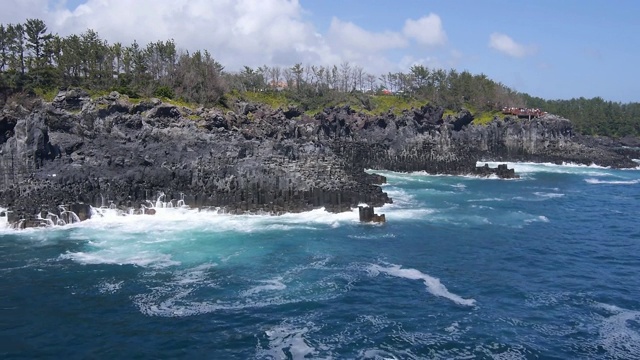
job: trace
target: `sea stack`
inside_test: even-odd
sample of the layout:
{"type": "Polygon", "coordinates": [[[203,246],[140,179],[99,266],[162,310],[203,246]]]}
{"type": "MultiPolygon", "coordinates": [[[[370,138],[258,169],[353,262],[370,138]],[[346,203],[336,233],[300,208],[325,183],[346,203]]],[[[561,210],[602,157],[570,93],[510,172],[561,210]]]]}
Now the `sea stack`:
{"type": "Polygon", "coordinates": [[[386,219],[384,214],[380,214],[380,215],[374,213],[374,207],[368,206],[358,206],[359,212],[359,216],[360,222],[364,222],[385,223],[386,219]]]}

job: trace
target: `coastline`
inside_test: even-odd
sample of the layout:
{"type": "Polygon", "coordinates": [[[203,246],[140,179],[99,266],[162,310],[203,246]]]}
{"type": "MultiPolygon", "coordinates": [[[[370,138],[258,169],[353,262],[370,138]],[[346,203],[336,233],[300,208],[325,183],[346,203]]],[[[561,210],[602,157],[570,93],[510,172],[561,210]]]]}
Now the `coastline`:
{"type": "Polygon", "coordinates": [[[631,159],[600,144],[582,144],[573,133],[570,121],[550,115],[530,120],[496,119],[487,126],[472,125],[473,116],[467,111],[445,117],[443,109],[427,105],[398,116],[390,113],[374,116],[355,112],[347,107],[328,108],[312,117],[295,110],[272,109],[260,104],[235,104],[236,112],[200,108],[195,110],[164,103],[157,99],[135,104],[116,92],[93,100],[81,90],[62,92],[50,103],[36,100],[26,106],[15,104],[4,106],[2,121],[7,129],[0,158],[0,202],[10,210],[7,222],[13,224],[29,220],[29,226],[42,226],[41,219],[53,214],[59,217],[76,207],[79,220],[87,219],[88,207],[112,206],[122,210],[141,209],[151,199],[173,200],[194,208],[219,208],[231,214],[260,213],[278,214],[303,212],[323,207],[330,212],[350,211],[363,202],[377,208],[392,201],[379,185],[385,179],[367,174],[364,169],[399,171],[424,171],[430,174],[467,175],[476,173],[479,159],[493,159],[501,164],[510,161],[597,163],[601,166],[638,167],[631,159]]]}

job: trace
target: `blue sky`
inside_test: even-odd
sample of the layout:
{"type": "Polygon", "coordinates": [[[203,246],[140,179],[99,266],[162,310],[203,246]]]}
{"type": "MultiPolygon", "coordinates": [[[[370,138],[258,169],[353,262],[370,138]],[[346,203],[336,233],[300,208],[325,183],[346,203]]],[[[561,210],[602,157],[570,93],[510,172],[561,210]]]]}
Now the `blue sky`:
{"type": "Polygon", "coordinates": [[[4,0],[0,23],[17,23],[33,17],[44,19],[51,31],[66,35],[92,28],[110,42],[130,43],[134,39],[141,43],[172,38],[185,50],[207,49],[229,70],[250,66],[268,65],[289,66],[296,63],[330,65],[347,61],[375,74],[404,71],[414,64],[482,73],[519,91],[549,99],[600,96],[607,100],[626,102],[640,102],[640,20],[640,2],[632,0],[623,1],[473,0],[442,1],[408,0],[386,1],[338,0],[171,0],[4,0]]]}

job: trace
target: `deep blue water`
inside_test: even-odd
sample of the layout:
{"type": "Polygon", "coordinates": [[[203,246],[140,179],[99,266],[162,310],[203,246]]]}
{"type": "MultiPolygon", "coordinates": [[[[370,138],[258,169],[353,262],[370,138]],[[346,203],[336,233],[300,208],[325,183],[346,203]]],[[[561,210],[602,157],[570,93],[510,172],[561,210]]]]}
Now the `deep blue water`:
{"type": "Polygon", "coordinates": [[[329,214],[322,211],[282,216],[234,216],[177,209],[160,209],[157,216],[107,216],[67,227],[0,233],[0,358],[62,358],[353,359],[493,358],[640,359],[640,170],[624,171],[589,167],[512,164],[523,177],[520,181],[383,172],[390,183],[384,187],[395,202],[378,211],[386,214],[388,222],[383,225],[359,225],[356,213],[329,214]]]}

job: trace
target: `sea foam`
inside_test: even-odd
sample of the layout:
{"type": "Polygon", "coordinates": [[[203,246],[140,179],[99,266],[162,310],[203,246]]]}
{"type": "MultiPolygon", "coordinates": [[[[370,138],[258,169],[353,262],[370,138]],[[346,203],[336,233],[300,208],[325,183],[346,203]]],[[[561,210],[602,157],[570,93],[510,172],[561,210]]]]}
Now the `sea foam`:
{"type": "Polygon", "coordinates": [[[600,327],[600,336],[599,341],[601,345],[607,352],[608,358],[621,359],[627,359],[636,358],[640,351],[640,333],[637,328],[635,330],[632,324],[638,324],[640,321],[640,312],[624,309],[613,305],[601,303],[597,303],[595,306],[608,312],[610,316],[604,317],[600,327]]]}
{"type": "Polygon", "coordinates": [[[404,269],[399,265],[382,266],[373,263],[368,270],[374,276],[380,273],[384,273],[388,275],[413,280],[422,280],[426,286],[428,291],[434,295],[446,298],[460,305],[469,306],[475,305],[475,299],[465,299],[460,296],[450,292],[440,281],[439,279],[423,273],[416,269],[408,268],[404,269]]]}
{"type": "Polygon", "coordinates": [[[252,288],[241,293],[242,296],[251,296],[261,292],[268,291],[273,291],[284,290],[287,286],[282,282],[283,278],[282,277],[278,277],[273,279],[267,280],[263,280],[259,281],[264,285],[259,285],[252,288]]]}
{"type": "Polygon", "coordinates": [[[588,178],[584,181],[590,184],[605,184],[626,185],[640,184],[640,179],[630,180],[603,180],[592,178],[588,178]]]}

